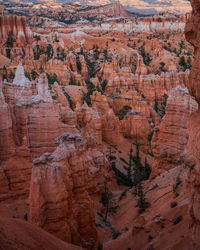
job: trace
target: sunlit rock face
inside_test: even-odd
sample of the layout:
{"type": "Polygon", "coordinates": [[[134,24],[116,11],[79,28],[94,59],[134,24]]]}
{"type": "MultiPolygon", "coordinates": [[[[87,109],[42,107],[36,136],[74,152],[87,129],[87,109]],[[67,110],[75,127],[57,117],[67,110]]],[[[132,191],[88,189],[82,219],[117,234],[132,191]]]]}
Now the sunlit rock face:
{"type": "Polygon", "coordinates": [[[23,68],[21,61],[17,67],[14,80],[13,79],[13,84],[19,86],[26,86],[30,85],[30,83],[29,79],[25,77],[24,70],[24,66],[23,68]]]}

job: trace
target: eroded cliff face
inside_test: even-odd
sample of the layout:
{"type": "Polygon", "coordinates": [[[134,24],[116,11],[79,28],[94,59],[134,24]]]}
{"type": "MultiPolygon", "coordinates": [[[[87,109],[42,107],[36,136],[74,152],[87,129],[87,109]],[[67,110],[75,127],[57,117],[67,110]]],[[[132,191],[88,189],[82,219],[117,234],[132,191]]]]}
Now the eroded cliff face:
{"type": "MultiPolygon", "coordinates": [[[[11,15],[7,16],[1,16],[0,19],[0,38],[1,36],[0,48],[1,54],[8,57],[12,59],[19,57],[19,58],[23,55],[28,54],[26,53],[33,55],[30,45],[32,41],[33,35],[33,34],[30,28],[27,24],[26,19],[24,16],[14,16],[11,15]]],[[[3,62],[0,63],[3,65],[3,62]]]]}
{"type": "MultiPolygon", "coordinates": [[[[190,226],[193,238],[196,244],[200,247],[199,239],[200,231],[200,178],[200,163],[199,159],[200,149],[200,145],[199,141],[200,135],[200,127],[199,123],[200,119],[200,109],[193,113],[190,119],[188,128],[189,132],[189,141],[187,147],[187,153],[186,162],[187,160],[190,167],[189,177],[190,179],[190,210],[191,222],[190,226]]],[[[191,1],[192,7],[192,12],[191,16],[188,20],[185,30],[186,39],[194,46],[195,50],[195,56],[193,64],[188,83],[188,87],[190,94],[194,96],[199,105],[200,103],[200,87],[199,89],[200,81],[200,20],[200,0],[191,1]]]]}
{"type": "Polygon", "coordinates": [[[162,121],[159,126],[154,129],[154,135],[152,141],[152,149],[154,156],[154,163],[152,169],[152,176],[155,176],[163,172],[172,168],[178,164],[182,164],[182,160],[181,156],[186,146],[188,139],[188,131],[187,127],[190,114],[198,109],[198,105],[194,99],[189,94],[187,88],[182,88],[179,86],[169,92],[169,96],[167,102],[166,112],[164,117],[162,121]]]}
{"type": "Polygon", "coordinates": [[[110,164],[102,150],[103,139],[104,135],[102,124],[104,119],[96,107],[90,108],[85,104],[81,105],[77,102],[76,109],[72,110],[59,85],[54,85],[60,97],[60,102],[53,100],[49,88],[46,74],[41,74],[36,81],[30,82],[25,76],[22,64],[18,65],[15,77],[11,84],[6,81],[0,82],[0,101],[1,105],[0,128],[1,135],[0,146],[0,197],[1,205],[9,201],[11,205],[16,201],[25,205],[25,199],[29,198],[29,204],[30,212],[28,211],[30,222],[39,226],[52,233],[61,239],[84,247],[90,250],[95,244],[97,239],[97,235],[95,223],[95,211],[92,196],[100,196],[104,189],[104,183],[113,183],[114,179],[110,164]],[[34,164],[32,167],[32,161],[35,157],[39,157],[34,160],[34,164]]]}
{"type": "Polygon", "coordinates": [[[94,205],[90,195],[101,193],[103,189],[104,181],[110,181],[112,174],[109,177],[109,171],[110,165],[102,153],[93,147],[90,147],[87,140],[82,138],[79,134],[65,133],[54,141],[59,145],[52,154],[47,153],[34,160],[34,164],[32,172],[31,184],[29,200],[30,206],[30,222],[31,222],[43,228],[47,231],[52,233],[61,239],[84,247],[90,250],[94,245],[97,238],[97,234],[95,224],[95,214],[94,205]]]}

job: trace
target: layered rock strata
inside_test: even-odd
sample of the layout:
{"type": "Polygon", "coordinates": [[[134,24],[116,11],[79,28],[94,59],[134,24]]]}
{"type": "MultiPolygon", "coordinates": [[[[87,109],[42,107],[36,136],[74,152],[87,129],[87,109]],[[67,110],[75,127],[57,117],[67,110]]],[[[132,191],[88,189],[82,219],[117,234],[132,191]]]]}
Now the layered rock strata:
{"type": "MultiPolygon", "coordinates": [[[[199,123],[200,121],[200,109],[193,113],[190,119],[188,128],[189,132],[189,139],[187,147],[187,155],[185,160],[190,168],[189,174],[190,182],[190,211],[191,221],[190,228],[192,237],[199,249],[200,245],[199,241],[200,229],[200,169],[200,162],[199,158],[200,150],[200,142],[199,144],[200,136],[200,127],[199,123]]],[[[193,45],[195,49],[194,56],[195,57],[187,86],[191,95],[195,97],[196,101],[200,104],[200,91],[199,87],[200,83],[200,42],[200,0],[195,0],[197,1],[191,0],[192,8],[192,14],[187,21],[187,24],[185,30],[186,39],[193,45]]]]}
{"type": "Polygon", "coordinates": [[[79,134],[65,133],[56,139],[58,146],[52,154],[47,153],[34,160],[34,164],[32,172],[31,184],[29,201],[30,203],[30,222],[34,223],[64,240],[84,247],[91,250],[97,240],[97,233],[95,227],[95,219],[94,206],[92,201],[90,195],[102,191],[104,181],[109,180],[109,165],[103,154],[96,149],[88,148],[87,140],[83,139],[79,134]]]}
{"type": "Polygon", "coordinates": [[[154,134],[152,142],[152,147],[153,153],[155,158],[154,163],[152,175],[156,175],[177,165],[181,163],[181,155],[185,148],[188,140],[188,131],[187,127],[189,118],[192,112],[198,109],[198,105],[195,101],[189,94],[187,88],[183,88],[179,86],[170,91],[167,103],[165,116],[159,126],[154,129],[154,134]]]}

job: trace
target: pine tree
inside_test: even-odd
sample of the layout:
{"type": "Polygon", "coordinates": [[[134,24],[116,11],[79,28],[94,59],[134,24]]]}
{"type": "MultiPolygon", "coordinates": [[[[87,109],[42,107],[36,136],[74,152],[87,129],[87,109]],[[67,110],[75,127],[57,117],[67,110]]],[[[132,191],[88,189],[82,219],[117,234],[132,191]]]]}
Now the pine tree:
{"type": "Polygon", "coordinates": [[[112,205],[111,203],[112,195],[113,195],[112,192],[109,191],[109,189],[105,183],[104,185],[104,192],[102,194],[101,201],[105,208],[105,212],[104,219],[105,223],[107,220],[107,218],[109,210],[110,209],[112,205]]]}
{"type": "Polygon", "coordinates": [[[141,182],[140,181],[137,187],[137,191],[138,201],[136,207],[140,207],[139,208],[138,212],[141,213],[145,211],[147,207],[148,208],[150,205],[149,201],[148,203],[147,201],[144,194],[143,189],[141,182]]]}
{"type": "Polygon", "coordinates": [[[187,70],[187,65],[185,59],[184,55],[183,57],[182,55],[179,60],[179,64],[185,72],[186,68],[187,70]]]}
{"type": "Polygon", "coordinates": [[[127,177],[127,182],[128,186],[132,187],[133,185],[133,179],[132,181],[133,175],[133,170],[134,166],[133,157],[133,153],[132,144],[130,150],[129,155],[129,159],[128,163],[125,159],[121,158],[121,159],[126,166],[123,165],[124,170],[125,169],[127,177]]]}

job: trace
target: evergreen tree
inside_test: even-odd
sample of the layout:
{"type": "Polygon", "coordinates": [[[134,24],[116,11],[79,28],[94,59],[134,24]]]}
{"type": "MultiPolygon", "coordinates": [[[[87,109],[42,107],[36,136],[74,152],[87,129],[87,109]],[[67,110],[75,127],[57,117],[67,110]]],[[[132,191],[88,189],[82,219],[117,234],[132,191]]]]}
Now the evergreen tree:
{"type": "Polygon", "coordinates": [[[78,55],[76,58],[76,63],[78,72],[81,73],[82,67],[79,57],[78,55]]]}
{"type": "Polygon", "coordinates": [[[185,59],[184,55],[183,57],[182,55],[179,60],[179,64],[185,72],[186,68],[187,70],[187,65],[185,59]]]}
{"type": "Polygon", "coordinates": [[[70,78],[69,85],[77,85],[75,80],[71,75],[70,78]]]}
{"type": "Polygon", "coordinates": [[[133,170],[134,166],[133,157],[133,153],[132,144],[130,150],[129,155],[129,159],[128,163],[125,159],[121,158],[120,158],[123,163],[127,165],[125,166],[124,164],[123,167],[125,169],[126,173],[128,186],[132,187],[133,185],[133,179],[132,181],[133,175],[133,170]]]}
{"type": "Polygon", "coordinates": [[[154,106],[154,110],[157,112],[155,113],[159,113],[158,101],[155,99],[154,106]]]}
{"type": "Polygon", "coordinates": [[[141,182],[140,182],[137,187],[137,193],[138,199],[136,207],[140,207],[139,208],[138,212],[141,213],[145,211],[147,207],[148,208],[150,205],[150,203],[146,200],[145,195],[143,191],[143,188],[141,182]]]}
{"type": "Polygon", "coordinates": [[[191,57],[189,56],[187,60],[187,68],[190,69],[191,69],[192,65],[191,61],[191,57]]]}
{"type": "Polygon", "coordinates": [[[37,77],[38,75],[38,73],[34,70],[32,70],[31,72],[31,76],[34,81],[37,77]]]}
{"type": "Polygon", "coordinates": [[[124,105],[120,111],[119,109],[119,120],[123,120],[127,113],[133,109],[128,105],[124,105]]]}
{"type": "Polygon", "coordinates": [[[53,48],[51,44],[48,44],[47,47],[46,51],[47,59],[48,60],[50,60],[53,56],[54,52],[53,48]]]}
{"type": "Polygon", "coordinates": [[[104,185],[104,192],[102,193],[101,200],[102,203],[105,208],[105,212],[104,219],[105,223],[107,220],[107,218],[109,210],[112,206],[111,202],[112,196],[113,195],[112,192],[109,191],[109,189],[105,183],[104,185]]]}
{"type": "Polygon", "coordinates": [[[165,63],[164,62],[160,62],[160,70],[163,71],[164,71],[165,63]]]}
{"type": "Polygon", "coordinates": [[[144,166],[141,162],[140,155],[139,144],[136,139],[135,148],[135,155],[133,155],[133,149],[132,144],[128,155],[128,161],[121,157],[120,159],[122,163],[122,167],[124,168],[125,172],[120,170],[114,165],[112,165],[114,172],[115,172],[118,184],[122,184],[130,187],[130,188],[134,186],[136,187],[136,194],[137,192],[137,186],[141,181],[146,180],[149,178],[151,172],[151,168],[147,161],[145,158],[145,162],[144,166]]]}

